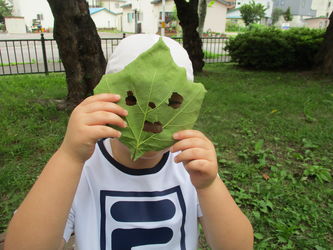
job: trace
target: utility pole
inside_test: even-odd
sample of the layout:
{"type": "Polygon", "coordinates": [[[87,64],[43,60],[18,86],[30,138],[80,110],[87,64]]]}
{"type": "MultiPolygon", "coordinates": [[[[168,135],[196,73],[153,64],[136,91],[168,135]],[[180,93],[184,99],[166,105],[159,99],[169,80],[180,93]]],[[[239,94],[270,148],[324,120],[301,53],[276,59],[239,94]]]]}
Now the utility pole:
{"type": "Polygon", "coordinates": [[[138,33],[138,28],[137,25],[138,27],[137,22],[138,24],[137,15],[137,9],[134,9],[134,19],[135,23],[134,21],[135,25],[135,33],[138,33]]]}
{"type": "Polygon", "coordinates": [[[162,15],[161,30],[161,36],[165,36],[165,25],[166,27],[165,22],[165,0],[162,0],[162,15]]]}

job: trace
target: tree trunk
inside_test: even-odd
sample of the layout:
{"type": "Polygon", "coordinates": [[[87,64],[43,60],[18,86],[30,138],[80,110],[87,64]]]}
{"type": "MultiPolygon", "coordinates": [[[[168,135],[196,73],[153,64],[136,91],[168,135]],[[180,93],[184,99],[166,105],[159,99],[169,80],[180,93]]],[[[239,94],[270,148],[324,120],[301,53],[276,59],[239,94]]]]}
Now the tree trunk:
{"type": "Polygon", "coordinates": [[[183,35],[183,46],[187,51],[193,66],[194,73],[201,72],[204,65],[203,59],[204,55],[202,49],[202,43],[201,39],[197,30],[199,24],[198,11],[198,0],[191,0],[187,3],[186,0],[175,0],[177,10],[177,14],[180,21],[180,26],[182,27],[183,35]]]}
{"type": "Polygon", "coordinates": [[[329,18],[329,25],[327,28],[322,46],[321,46],[319,51],[317,55],[316,54],[317,63],[319,70],[326,74],[333,74],[333,12],[332,12],[329,18]]]}
{"type": "Polygon", "coordinates": [[[102,51],[101,42],[94,23],[90,16],[88,3],[84,0],[48,0],[50,6],[54,17],[54,37],[58,46],[60,56],[66,72],[66,77],[68,89],[68,93],[65,104],[66,108],[73,108],[89,95],[93,94],[93,90],[105,72],[106,65],[106,61],[102,51]]]}
{"type": "Polygon", "coordinates": [[[202,37],[203,30],[205,21],[205,19],[207,11],[207,0],[199,0],[198,12],[199,22],[198,32],[200,37],[202,37]]]}

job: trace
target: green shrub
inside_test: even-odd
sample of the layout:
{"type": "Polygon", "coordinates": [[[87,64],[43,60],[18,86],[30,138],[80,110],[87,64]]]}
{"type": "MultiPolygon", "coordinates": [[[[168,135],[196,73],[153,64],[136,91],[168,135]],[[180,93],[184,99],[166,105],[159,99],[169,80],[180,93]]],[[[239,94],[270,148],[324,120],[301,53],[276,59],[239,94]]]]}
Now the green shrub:
{"type": "Polygon", "coordinates": [[[5,24],[1,23],[0,24],[0,31],[5,31],[6,29],[6,28],[5,24]]]}
{"type": "Polygon", "coordinates": [[[320,47],[323,40],[324,31],[320,29],[297,28],[293,28],[288,30],[284,31],[285,38],[289,44],[293,47],[294,54],[291,63],[292,68],[309,68],[313,67],[314,63],[314,59],[320,47]]]}
{"type": "Polygon", "coordinates": [[[243,32],[247,30],[247,28],[246,27],[234,22],[228,21],[226,23],[226,32],[243,32]]]}
{"type": "Polygon", "coordinates": [[[264,28],[260,26],[261,27],[253,27],[246,32],[230,39],[226,47],[233,61],[237,62],[241,66],[259,69],[307,69],[313,67],[314,63],[314,59],[323,39],[324,31],[304,28],[295,28],[285,31],[271,27],[264,28]]]}

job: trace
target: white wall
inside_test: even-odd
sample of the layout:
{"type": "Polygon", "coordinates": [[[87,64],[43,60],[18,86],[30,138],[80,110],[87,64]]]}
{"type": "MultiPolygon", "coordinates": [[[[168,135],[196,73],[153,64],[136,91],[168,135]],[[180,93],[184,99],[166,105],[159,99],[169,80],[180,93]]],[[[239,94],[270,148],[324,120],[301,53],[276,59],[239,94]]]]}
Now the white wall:
{"type": "Polygon", "coordinates": [[[8,33],[18,33],[23,34],[21,33],[26,33],[26,29],[25,25],[24,18],[20,17],[6,17],[5,20],[6,29],[8,33]]]}
{"type": "Polygon", "coordinates": [[[133,17],[131,21],[132,22],[128,22],[128,14],[130,14],[134,13],[134,9],[133,11],[130,7],[125,7],[127,8],[123,8],[122,21],[122,31],[125,32],[135,32],[135,24],[134,15],[133,17]]]}
{"type": "Polygon", "coordinates": [[[158,24],[158,20],[155,18],[153,9],[154,7],[154,5],[149,2],[151,1],[140,1],[140,3],[137,3],[137,6],[142,16],[141,24],[142,32],[143,33],[151,34],[155,34],[157,31],[158,24]]]}
{"type": "Polygon", "coordinates": [[[333,10],[333,1],[331,0],[313,0],[312,3],[311,8],[314,10],[316,10],[316,17],[324,16],[325,17],[326,17],[328,13],[328,17],[329,16],[333,10]],[[330,2],[331,4],[328,3],[330,2]]]}
{"type": "Polygon", "coordinates": [[[124,2],[120,2],[116,0],[102,0],[101,3],[102,7],[106,8],[116,13],[122,12],[122,9],[119,7],[124,4],[124,2]]]}
{"type": "Polygon", "coordinates": [[[91,15],[92,18],[97,28],[118,28],[117,20],[117,16],[111,13],[106,10],[101,10],[103,11],[100,11],[91,15]]]}
{"type": "Polygon", "coordinates": [[[223,33],[225,32],[226,20],[227,7],[224,5],[216,1],[211,7],[207,7],[207,11],[204,26],[204,32],[209,31],[223,33]]]}
{"type": "MultiPolygon", "coordinates": [[[[162,10],[162,3],[155,4],[151,4],[151,1],[143,0],[144,1],[133,0],[131,9],[130,7],[123,8],[123,32],[135,32],[135,23],[134,16],[130,24],[127,17],[128,13],[134,13],[134,8],[140,13],[141,17],[138,21],[141,25],[142,33],[153,34],[158,33],[159,21],[159,14],[162,10]]],[[[173,11],[174,5],[174,1],[166,0],[165,11],[169,12],[173,11]]]]}
{"type": "Polygon", "coordinates": [[[50,8],[48,3],[47,0],[13,0],[14,7],[13,10],[13,15],[16,16],[20,16],[24,17],[25,23],[28,27],[30,30],[32,25],[32,20],[37,18],[37,14],[42,14],[43,16],[43,20],[41,20],[41,24],[43,28],[52,28],[53,26],[54,18],[53,20],[53,15],[50,8]]]}

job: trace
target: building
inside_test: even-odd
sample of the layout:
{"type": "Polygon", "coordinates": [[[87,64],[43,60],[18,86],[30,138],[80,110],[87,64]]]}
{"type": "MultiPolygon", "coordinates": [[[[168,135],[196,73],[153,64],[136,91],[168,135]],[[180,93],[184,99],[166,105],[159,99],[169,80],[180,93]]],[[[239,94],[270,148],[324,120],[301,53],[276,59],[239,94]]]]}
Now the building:
{"type": "MultiPolygon", "coordinates": [[[[159,33],[161,29],[161,22],[163,9],[162,0],[131,0],[127,2],[123,0],[86,0],[89,3],[91,16],[94,21],[97,28],[101,28],[116,29],[122,32],[154,33],[159,33]]],[[[20,21],[23,17],[26,30],[33,32],[42,30],[52,31],[54,20],[52,13],[47,0],[5,0],[13,5],[13,15],[22,18],[17,20],[20,21]]],[[[225,32],[226,17],[227,9],[234,6],[233,0],[216,0],[212,5],[208,7],[204,27],[204,32],[208,31],[221,33],[225,32]]],[[[175,16],[175,12],[176,8],[173,0],[165,0],[166,32],[175,34],[178,26],[175,16]]],[[[211,2],[210,0],[206,2],[211,2]]]]}
{"type": "MultiPolygon", "coordinates": [[[[162,4],[162,0],[133,0],[132,2],[121,5],[123,12],[122,18],[123,28],[123,32],[144,33],[149,33],[154,34],[159,32],[161,27],[162,13],[163,8],[162,4]]],[[[174,12],[174,0],[165,0],[165,9],[166,23],[167,29],[171,29],[173,19],[172,16],[174,12]]]]}
{"type": "Polygon", "coordinates": [[[329,16],[333,9],[333,1],[331,0],[274,0],[274,8],[279,8],[285,11],[289,6],[291,10],[291,14],[295,16],[308,17],[321,17],[319,16],[329,17],[329,16]]]}
{"type": "Polygon", "coordinates": [[[328,18],[331,13],[332,13],[333,9],[333,0],[312,0],[311,10],[312,9],[316,11],[316,13],[315,17],[324,17],[328,18]]]}
{"type": "Polygon", "coordinates": [[[240,26],[245,26],[244,20],[243,20],[240,12],[240,8],[233,8],[235,9],[231,9],[227,11],[227,13],[226,18],[227,22],[232,22],[230,23],[238,24],[240,26]]]}
{"type": "Polygon", "coordinates": [[[121,16],[122,13],[116,13],[106,8],[101,7],[99,8],[89,8],[90,14],[96,26],[96,28],[101,29],[115,29],[120,30],[122,29],[121,16]]]}
{"type": "Polygon", "coordinates": [[[327,27],[328,23],[328,18],[324,17],[315,17],[313,18],[308,18],[304,19],[304,26],[308,28],[310,28],[325,29],[327,27]]]}
{"type": "Polygon", "coordinates": [[[226,24],[227,18],[227,13],[228,9],[233,8],[235,3],[233,2],[220,0],[216,0],[214,4],[212,5],[208,5],[207,10],[204,26],[203,30],[204,32],[211,31],[220,33],[224,33],[225,31],[226,24]]]}
{"type": "MultiPolygon", "coordinates": [[[[163,6],[162,5],[162,0],[134,0],[131,2],[121,5],[123,14],[123,31],[127,32],[158,33],[160,32],[163,6]]],[[[209,7],[207,9],[206,17],[204,27],[204,32],[208,31],[221,33],[225,32],[226,15],[227,9],[233,6],[232,2],[221,0],[217,0],[209,7]]],[[[177,23],[175,19],[175,14],[176,8],[173,0],[165,0],[165,18],[166,32],[174,33],[177,28],[177,23]]]]}
{"type": "Polygon", "coordinates": [[[47,0],[11,0],[7,1],[13,6],[13,16],[23,17],[26,28],[27,31],[31,31],[38,30],[42,28],[46,30],[53,28],[54,18],[48,3],[47,0]]]}
{"type": "MultiPolygon", "coordinates": [[[[291,13],[294,19],[290,23],[290,27],[298,27],[309,26],[307,27],[318,26],[324,21],[320,18],[328,18],[333,9],[333,0],[274,0],[274,8],[278,8],[284,11],[290,6],[291,13]],[[318,22],[318,25],[313,24],[318,22]]],[[[277,24],[279,25],[284,21],[282,17],[277,24]]],[[[328,19],[325,19],[326,27],[328,24],[328,19]]]]}
{"type": "MultiPolygon", "coordinates": [[[[38,31],[42,29],[46,31],[53,31],[54,20],[53,15],[47,0],[5,0],[13,6],[13,16],[20,17],[24,19],[25,27],[26,30],[31,32],[38,31]]],[[[103,28],[122,29],[121,11],[120,4],[126,2],[123,0],[101,0],[97,2],[90,0],[87,2],[92,6],[100,6],[97,8],[90,8],[90,13],[93,20],[97,28],[103,28]]]]}
{"type": "Polygon", "coordinates": [[[120,6],[127,2],[124,0],[87,0],[88,3],[90,8],[105,8],[111,11],[116,13],[120,13],[122,12],[122,8],[120,6]]]}

